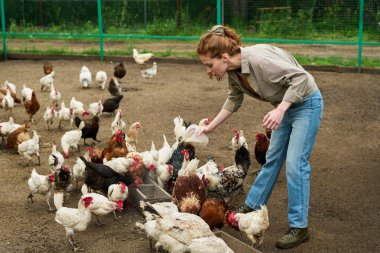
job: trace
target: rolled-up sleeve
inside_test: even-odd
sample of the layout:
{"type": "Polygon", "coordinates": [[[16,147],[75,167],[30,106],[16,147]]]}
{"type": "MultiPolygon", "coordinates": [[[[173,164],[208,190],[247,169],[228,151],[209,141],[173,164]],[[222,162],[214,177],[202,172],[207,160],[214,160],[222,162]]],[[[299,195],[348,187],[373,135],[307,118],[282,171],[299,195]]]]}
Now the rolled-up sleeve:
{"type": "Polygon", "coordinates": [[[284,95],[283,100],[288,102],[295,103],[301,102],[306,92],[308,86],[309,78],[308,74],[305,70],[285,61],[277,60],[262,59],[261,63],[262,75],[266,79],[265,81],[269,83],[281,85],[288,88],[287,89],[284,95]]]}
{"type": "Polygon", "coordinates": [[[226,100],[223,106],[223,108],[231,112],[237,112],[241,106],[243,102],[244,98],[244,94],[241,90],[237,88],[237,86],[234,81],[230,78],[229,77],[228,86],[228,95],[226,100]]]}

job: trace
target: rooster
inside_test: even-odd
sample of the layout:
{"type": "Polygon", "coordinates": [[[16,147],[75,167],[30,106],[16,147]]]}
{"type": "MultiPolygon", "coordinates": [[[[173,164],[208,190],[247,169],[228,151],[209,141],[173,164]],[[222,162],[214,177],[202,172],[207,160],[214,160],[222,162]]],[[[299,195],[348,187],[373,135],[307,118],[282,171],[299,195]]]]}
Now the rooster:
{"type": "Polygon", "coordinates": [[[146,53],[142,54],[138,53],[137,49],[133,48],[133,58],[135,62],[143,67],[144,67],[146,62],[150,60],[155,55],[152,53],[146,53]]]}
{"type": "Polygon", "coordinates": [[[40,108],[40,105],[38,101],[34,90],[32,93],[31,100],[27,101],[29,100],[24,101],[24,106],[28,115],[29,115],[30,121],[32,123],[34,123],[34,121],[33,117],[37,112],[40,108]]]}
{"type": "Polygon", "coordinates": [[[100,86],[103,91],[105,89],[105,87],[107,80],[107,75],[105,71],[98,71],[96,74],[95,79],[97,82],[99,87],[100,86]]]}
{"type": "Polygon", "coordinates": [[[54,203],[57,209],[55,220],[60,225],[64,226],[66,232],[66,236],[70,244],[73,248],[75,252],[82,249],[75,243],[73,236],[75,231],[85,231],[88,225],[91,220],[91,213],[89,207],[92,203],[93,200],[92,197],[83,197],[79,200],[77,208],[70,208],[62,206],[63,202],[63,194],[59,193],[54,196],[54,203]]]}
{"type": "Polygon", "coordinates": [[[148,78],[150,79],[156,76],[157,74],[157,66],[156,62],[154,62],[152,67],[148,69],[142,70],[141,69],[141,74],[143,78],[148,78]]]}
{"type": "Polygon", "coordinates": [[[262,205],[260,210],[255,211],[247,213],[240,213],[230,212],[227,217],[229,222],[235,227],[236,227],[247,235],[248,239],[252,242],[252,247],[256,244],[261,245],[263,241],[264,231],[268,228],[269,224],[269,220],[267,208],[265,205],[262,205]]]}
{"type": "Polygon", "coordinates": [[[44,113],[43,118],[47,125],[48,130],[50,129],[50,125],[52,125],[54,120],[54,118],[58,116],[58,113],[55,108],[55,105],[53,105],[49,108],[48,106],[46,109],[44,113]]]}
{"type": "Polygon", "coordinates": [[[123,63],[121,62],[117,62],[114,67],[114,75],[118,80],[119,82],[126,74],[126,70],[123,63]]]}
{"type": "Polygon", "coordinates": [[[92,119],[90,124],[85,123],[77,116],[74,118],[74,122],[75,126],[79,128],[79,127],[82,121],[84,124],[84,126],[81,130],[81,137],[84,141],[84,145],[86,145],[86,140],[87,138],[91,138],[95,141],[99,142],[101,141],[97,140],[97,136],[99,128],[99,118],[98,116],[94,116],[92,119]]]}
{"type": "Polygon", "coordinates": [[[106,99],[103,103],[103,112],[113,113],[119,108],[120,102],[123,98],[123,95],[118,95],[111,98],[106,99]]]}
{"type": "Polygon", "coordinates": [[[52,211],[51,205],[50,205],[49,201],[51,194],[51,192],[55,178],[54,174],[42,175],[38,174],[34,168],[31,173],[31,177],[28,180],[28,184],[30,192],[30,193],[27,199],[29,200],[29,198],[33,204],[33,200],[34,194],[46,195],[46,201],[49,207],[49,211],[52,211]]]}
{"type": "Polygon", "coordinates": [[[235,133],[233,138],[231,140],[231,144],[230,148],[235,152],[238,148],[244,145],[247,150],[248,148],[248,146],[247,141],[243,134],[243,130],[236,130],[235,128],[234,133],[235,133]]]}
{"type": "Polygon", "coordinates": [[[26,164],[24,166],[26,167],[29,163],[31,159],[31,155],[36,155],[38,159],[38,165],[42,164],[40,162],[39,145],[39,141],[40,137],[37,133],[37,132],[33,130],[33,138],[25,141],[19,144],[18,147],[18,153],[23,155],[26,160],[26,164]]]}
{"type": "Polygon", "coordinates": [[[79,77],[79,80],[82,85],[83,88],[89,88],[89,86],[91,83],[92,79],[90,70],[86,66],[82,66],[79,77]]]}
{"type": "Polygon", "coordinates": [[[82,130],[85,126],[85,123],[82,121],[79,126],[78,129],[74,130],[68,131],[61,137],[61,146],[64,153],[65,158],[68,158],[69,156],[69,148],[72,147],[73,147],[78,150],[79,148],[78,146],[81,138],[82,136],[82,130]]]}
{"type": "Polygon", "coordinates": [[[199,179],[196,173],[197,167],[199,163],[199,160],[195,158],[188,163],[186,167],[181,168],[178,173],[178,177],[173,188],[172,197],[174,202],[178,207],[181,212],[186,212],[194,214],[198,214],[199,210],[200,210],[203,203],[206,198],[206,189],[201,179],[199,179]]]}
{"type": "Polygon", "coordinates": [[[102,151],[102,158],[104,158],[108,161],[112,159],[113,158],[120,157],[124,157],[129,153],[128,148],[126,143],[124,139],[124,133],[120,130],[114,134],[111,138],[107,145],[102,151]]]}

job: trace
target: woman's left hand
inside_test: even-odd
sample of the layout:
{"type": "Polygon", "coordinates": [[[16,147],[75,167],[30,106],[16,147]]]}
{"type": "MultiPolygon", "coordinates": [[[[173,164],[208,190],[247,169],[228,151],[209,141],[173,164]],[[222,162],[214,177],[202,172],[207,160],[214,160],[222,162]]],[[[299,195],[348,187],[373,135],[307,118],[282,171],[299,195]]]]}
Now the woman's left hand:
{"type": "Polygon", "coordinates": [[[276,130],[281,123],[284,116],[285,111],[279,108],[276,108],[266,114],[263,120],[263,124],[262,126],[267,129],[276,130]]]}

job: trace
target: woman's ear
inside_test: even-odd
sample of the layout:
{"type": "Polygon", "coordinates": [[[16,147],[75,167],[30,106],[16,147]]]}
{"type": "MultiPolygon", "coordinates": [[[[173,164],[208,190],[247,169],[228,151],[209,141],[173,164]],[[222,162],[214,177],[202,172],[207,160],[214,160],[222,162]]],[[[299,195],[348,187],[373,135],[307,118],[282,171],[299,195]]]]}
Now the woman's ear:
{"type": "Polygon", "coordinates": [[[228,62],[230,59],[230,57],[228,53],[223,53],[221,58],[223,62],[228,62]]]}

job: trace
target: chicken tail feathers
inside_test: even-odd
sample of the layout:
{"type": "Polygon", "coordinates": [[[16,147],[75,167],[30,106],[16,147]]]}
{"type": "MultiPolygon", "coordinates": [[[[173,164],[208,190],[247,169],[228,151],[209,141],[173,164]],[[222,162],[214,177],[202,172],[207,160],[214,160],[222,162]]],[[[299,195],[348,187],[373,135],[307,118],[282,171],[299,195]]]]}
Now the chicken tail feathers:
{"type": "Polygon", "coordinates": [[[268,211],[266,205],[261,205],[261,209],[262,215],[261,215],[263,219],[263,224],[265,224],[269,225],[269,220],[268,211]]]}
{"type": "Polygon", "coordinates": [[[77,128],[79,128],[79,127],[81,120],[77,115],[74,119],[74,123],[77,128]]]}
{"type": "Polygon", "coordinates": [[[248,150],[243,146],[242,146],[236,151],[235,156],[235,161],[236,165],[238,165],[242,166],[245,171],[247,172],[251,163],[250,156],[250,154],[248,150]]]}
{"type": "Polygon", "coordinates": [[[57,210],[61,208],[62,208],[63,204],[63,199],[64,197],[63,192],[58,192],[54,193],[54,204],[57,210]]]}

